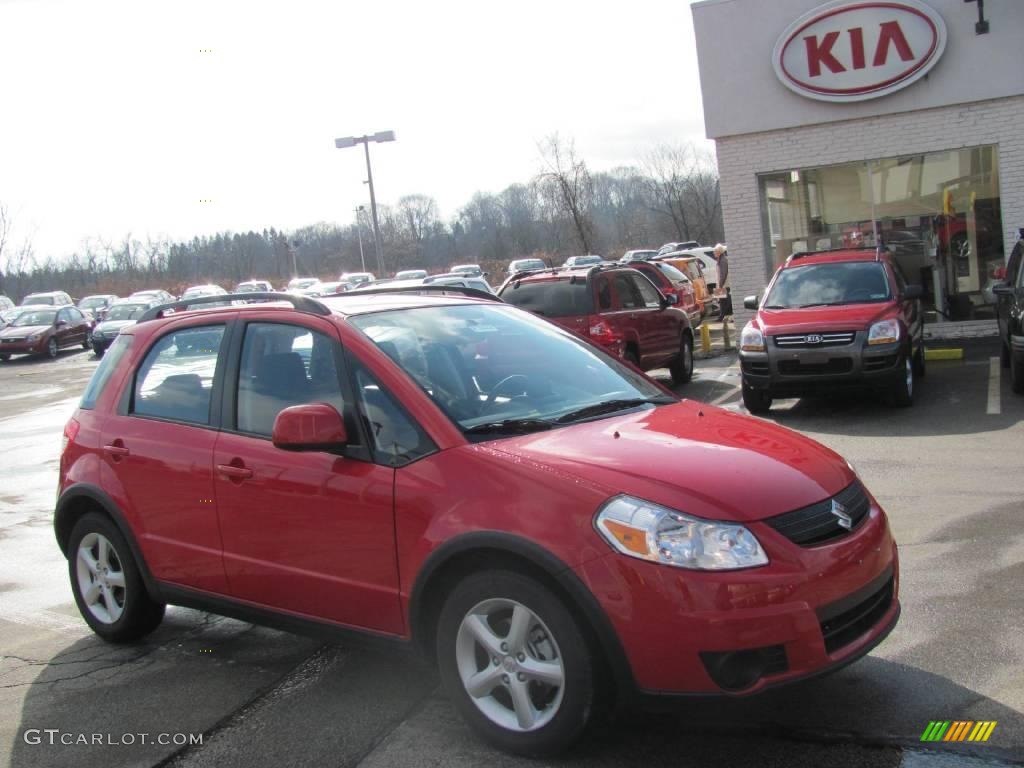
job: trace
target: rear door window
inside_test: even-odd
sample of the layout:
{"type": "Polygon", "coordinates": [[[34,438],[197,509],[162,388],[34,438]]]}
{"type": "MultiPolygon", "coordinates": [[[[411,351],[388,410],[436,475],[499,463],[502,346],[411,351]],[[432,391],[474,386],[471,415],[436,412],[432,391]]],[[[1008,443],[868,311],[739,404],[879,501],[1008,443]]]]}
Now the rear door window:
{"type": "Polygon", "coordinates": [[[80,409],[93,409],[97,400],[107,385],[113,373],[117,368],[121,359],[128,350],[134,337],[129,335],[119,335],[114,341],[94,371],[92,376],[82,395],[79,405],[80,409]]]}
{"type": "Polygon", "coordinates": [[[613,282],[618,303],[618,308],[629,310],[630,309],[638,309],[643,307],[643,298],[639,291],[636,283],[624,272],[619,272],[613,276],[613,282]]]}
{"type": "Polygon", "coordinates": [[[210,406],[214,375],[225,330],[223,324],[185,328],[169,333],[156,342],[149,351],[136,376],[131,412],[135,415],[206,425],[210,423],[210,406]]]}

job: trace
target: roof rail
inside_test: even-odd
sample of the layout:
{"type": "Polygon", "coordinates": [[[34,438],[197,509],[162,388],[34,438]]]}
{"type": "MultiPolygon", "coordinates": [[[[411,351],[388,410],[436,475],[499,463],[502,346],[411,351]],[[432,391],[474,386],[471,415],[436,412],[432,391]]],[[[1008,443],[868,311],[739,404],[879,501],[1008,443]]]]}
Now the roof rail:
{"type": "Polygon", "coordinates": [[[886,244],[881,244],[876,246],[856,246],[840,247],[810,251],[802,251],[791,254],[786,260],[786,265],[792,261],[811,256],[831,253],[851,251],[871,251],[875,252],[876,260],[879,260],[881,252],[891,252],[886,244]]]}
{"type": "Polygon", "coordinates": [[[482,290],[463,286],[440,284],[427,284],[423,285],[359,289],[337,295],[341,297],[372,294],[431,293],[457,293],[472,298],[478,298],[503,303],[500,297],[482,290]]]}
{"type": "Polygon", "coordinates": [[[299,311],[323,316],[331,314],[331,310],[321,302],[309,297],[277,292],[247,292],[241,293],[218,294],[202,296],[187,300],[180,300],[155,306],[146,311],[139,320],[139,323],[163,317],[168,310],[175,311],[186,311],[193,307],[198,307],[203,305],[234,301],[243,301],[247,303],[253,300],[268,301],[288,301],[299,311]]]}

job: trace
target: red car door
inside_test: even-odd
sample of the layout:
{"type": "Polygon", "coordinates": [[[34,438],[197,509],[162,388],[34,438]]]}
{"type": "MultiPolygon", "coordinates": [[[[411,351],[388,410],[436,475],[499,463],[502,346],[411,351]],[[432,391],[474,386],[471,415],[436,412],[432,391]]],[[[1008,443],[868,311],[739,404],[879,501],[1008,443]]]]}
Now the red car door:
{"type": "Polygon", "coordinates": [[[213,593],[226,594],[227,588],[222,559],[222,548],[213,493],[212,455],[217,433],[211,426],[213,381],[225,328],[224,324],[171,329],[152,345],[133,379],[125,384],[131,391],[127,413],[112,412],[102,425],[103,483],[129,519],[145,559],[156,579],[213,593]]]}
{"type": "Polygon", "coordinates": [[[224,560],[232,594],[239,599],[284,611],[393,634],[403,632],[394,537],[393,502],[394,468],[373,463],[354,423],[337,332],[329,323],[310,318],[307,325],[251,321],[246,325],[225,402],[224,425],[214,450],[216,503],[224,539],[224,560]],[[291,452],[276,448],[270,440],[275,417],[284,407],[324,401],[346,416],[350,441],[346,449],[338,452],[291,452]]]}
{"type": "Polygon", "coordinates": [[[70,312],[67,308],[61,308],[58,312],[56,317],[54,334],[57,340],[58,349],[70,346],[74,344],[75,327],[71,321],[70,312]]]}

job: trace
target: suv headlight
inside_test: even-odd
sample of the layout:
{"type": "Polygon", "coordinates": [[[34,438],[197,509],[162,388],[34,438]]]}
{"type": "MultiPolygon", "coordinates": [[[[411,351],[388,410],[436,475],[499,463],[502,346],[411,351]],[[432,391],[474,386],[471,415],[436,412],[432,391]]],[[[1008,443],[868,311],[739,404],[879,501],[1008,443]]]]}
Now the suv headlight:
{"type": "Polygon", "coordinates": [[[868,344],[871,345],[897,342],[900,337],[900,330],[898,321],[894,318],[877,322],[871,325],[868,334],[868,344]]]}
{"type": "Polygon", "coordinates": [[[765,352],[765,342],[763,334],[761,330],[754,326],[752,322],[748,322],[741,333],[740,344],[741,351],[754,352],[765,352]]]}
{"type": "Polygon", "coordinates": [[[756,537],[742,525],[698,519],[659,505],[629,496],[618,496],[605,503],[595,516],[597,529],[613,548],[622,554],[667,565],[696,570],[732,570],[767,565],[768,558],[756,537]]]}

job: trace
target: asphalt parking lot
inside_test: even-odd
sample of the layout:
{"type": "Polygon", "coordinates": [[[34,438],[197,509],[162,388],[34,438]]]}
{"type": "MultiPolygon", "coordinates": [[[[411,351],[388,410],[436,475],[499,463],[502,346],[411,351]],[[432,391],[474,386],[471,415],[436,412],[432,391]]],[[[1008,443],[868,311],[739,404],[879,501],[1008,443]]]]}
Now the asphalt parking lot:
{"type": "MultiPolygon", "coordinates": [[[[913,409],[893,410],[868,396],[778,401],[769,418],[818,439],[850,459],[888,512],[901,552],[903,617],[892,636],[867,658],[829,677],[772,691],[754,699],[702,700],[665,715],[631,714],[609,723],[556,765],[572,766],[966,766],[1024,764],[1024,532],[1024,484],[1020,479],[1024,441],[1024,397],[1012,395],[1006,373],[990,362],[999,352],[992,342],[973,342],[963,361],[930,364],[913,409]],[[920,736],[931,720],[997,720],[989,743],[922,746],[920,736]]],[[[0,758],[11,766],[244,766],[317,765],[378,767],[539,765],[494,752],[473,737],[446,701],[432,672],[412,658],[315,641],[185,609],[170,609],[163,625],[140,646],[111,646],[97,640],[79,618],[50,525],[62,428],[95,364],[92,354],[75,350],[53,361],[16,359],[0,366],[0,758]]],[[[695,399],[741,411],[736,360],[728,355],[699,362],[695,380],[678,391],[695,399]]]]}

